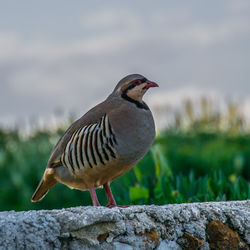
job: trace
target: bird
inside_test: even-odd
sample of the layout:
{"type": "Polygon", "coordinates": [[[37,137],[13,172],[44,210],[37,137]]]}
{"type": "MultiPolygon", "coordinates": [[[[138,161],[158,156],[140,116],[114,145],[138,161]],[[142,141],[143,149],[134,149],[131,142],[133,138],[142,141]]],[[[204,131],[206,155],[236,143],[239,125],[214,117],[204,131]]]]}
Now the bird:
{"type": "Polygon", "coordinates": [[[91,109],[68,128],[53,149],[41,180],[31,199],[31,202],[36,202],[41,200],[54,185],[58,182],[64,184],[72,189],[85,190],[89,190],[92,200],[93,206],[100,206],[95,189],[100,187],[104,188],[108,200],[107,207],[110,208],[118,206],[115,200],[110,187],[111,182],[128,171],[138,163],[149,150],[155,138],[155,123],[151,112],[147,104],[143,101],[143,97],[149,88],[159,86],[158,84],[139,74],[131,74],[126,76],[119,81],[111,94],[102,102],[91,109]]]}

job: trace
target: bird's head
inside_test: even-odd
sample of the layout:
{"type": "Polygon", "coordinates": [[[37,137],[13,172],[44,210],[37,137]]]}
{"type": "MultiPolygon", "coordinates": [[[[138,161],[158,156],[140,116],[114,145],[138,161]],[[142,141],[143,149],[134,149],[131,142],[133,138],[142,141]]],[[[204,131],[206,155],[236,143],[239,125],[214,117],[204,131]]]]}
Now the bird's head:
{"type": "Polygon", "coordinates": [[[138,74],[133,74],[125,77],[119,81],[113,92],[113,94],[121,96],[123,98],[127,99],[131,99],[138,102],[142,102],[143,95],[146,93],[149,88],[154,87],[158,87],[158,84],[149,80],[143,76],[138,74]]]}

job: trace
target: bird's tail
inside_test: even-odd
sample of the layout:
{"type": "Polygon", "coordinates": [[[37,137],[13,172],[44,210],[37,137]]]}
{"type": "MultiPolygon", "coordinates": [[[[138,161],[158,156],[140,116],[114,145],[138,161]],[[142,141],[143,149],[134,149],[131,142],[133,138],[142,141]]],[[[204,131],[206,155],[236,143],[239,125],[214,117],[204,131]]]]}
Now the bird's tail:
{"type": "Polygon", "coordinates": [[[54,170],[47,168],[38,186],[31,199],[31,202],[36,202],[41,200],[46,195],[50,188],[52,188],[57,182],[54,176],[51,172],[54,170]]]}

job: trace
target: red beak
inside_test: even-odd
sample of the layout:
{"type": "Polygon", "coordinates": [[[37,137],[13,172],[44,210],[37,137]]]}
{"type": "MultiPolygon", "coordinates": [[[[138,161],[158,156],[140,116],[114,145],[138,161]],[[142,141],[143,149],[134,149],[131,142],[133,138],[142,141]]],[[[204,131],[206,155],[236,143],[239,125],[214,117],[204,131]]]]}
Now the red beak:
{"type": "Polygon", "coordinates": [[[147,85],[146,84],[145,88],[148,89],[152,87],[158,87],[160,86],[156,83],[148,80],[146,81],[147,85]]]}

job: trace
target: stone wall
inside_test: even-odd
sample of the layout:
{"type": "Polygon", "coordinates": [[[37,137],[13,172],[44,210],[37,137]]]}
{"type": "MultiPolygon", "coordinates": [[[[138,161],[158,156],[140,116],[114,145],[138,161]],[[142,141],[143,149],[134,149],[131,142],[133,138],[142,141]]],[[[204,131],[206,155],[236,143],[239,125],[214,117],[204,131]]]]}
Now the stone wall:
{"type": "Polygon", "coordinates": [[[250,201],[237,201],[233,202],[215,202],[203,203],[181,204],[158,206],[133,206],[126,208],[116,208],[110,209],[103,207],[78,207],[59,210],[48,210],[17,212],[12,211],[4,212],[0,212],[0,249],[94,249],[156,249],[160,250],[171,249],[210,249],[249,249],[250,239],[250,201]]]}

